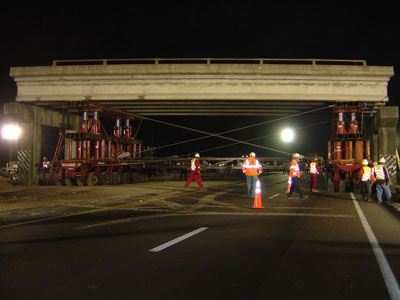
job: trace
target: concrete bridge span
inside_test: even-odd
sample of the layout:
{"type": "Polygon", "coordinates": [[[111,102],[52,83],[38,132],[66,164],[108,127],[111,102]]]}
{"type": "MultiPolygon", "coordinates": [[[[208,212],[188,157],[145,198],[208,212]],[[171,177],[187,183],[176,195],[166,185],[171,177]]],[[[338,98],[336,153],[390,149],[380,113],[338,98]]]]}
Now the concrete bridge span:
{"type": "Polygon", "coordinates": [[[146,116],[277,116],[292,115],[314,109],[322,108],[335,103],[363,104],[365,115],[374,118],[374,136],[369,138],[374,141],[373,156],[375,160],[379,154],[394,159],[396,152],[396,130],[399,108],[384,106],[388,100],[387,88],[390,78],[394,75],[393,67],[383,66],[369,66],[364,60],[332,60],[310,59],[289,60],[281,59],[111,59],[79,60],[70,61],[56,60],[52,66],[11,67],[10,74],[17,84],[17,94],[15,102],[5,104],[4,111],[24,124],[25,132],[18,144],[18,152],[24,154],[25,159],[24,163],[29,183],[36,183],[38,178],[36,165],[41,159],[41,126],[62,127],[66,129],[78,130],[80,116],[62,114],[65,102],[89,100],[131,113],[146,116]]]}
{"type": "Polygon", "coordinates": [[[143,115],[286,115],[337,102],[365,102],[369,113],[373,114],[388,101],[387,92],[387,84],[393,73],[393,67],[369,66],[363,60],[331,60],[305,59],[301,60],[263,59],[145,59],[120,60],[96,60],[54,61],[52,66],[22,67],[12,67],[10,73],[18,87],[16,102],[28,102],[43,106],[54,107],[65,101],[75,101],[92,100],[123,109],[127,111],[143,115]]]}

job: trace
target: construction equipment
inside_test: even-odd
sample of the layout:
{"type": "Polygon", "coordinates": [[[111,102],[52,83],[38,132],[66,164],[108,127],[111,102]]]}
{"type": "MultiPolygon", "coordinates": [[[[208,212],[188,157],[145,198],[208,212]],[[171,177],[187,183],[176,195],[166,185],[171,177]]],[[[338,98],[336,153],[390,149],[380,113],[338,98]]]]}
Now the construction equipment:
{"type": "MultiPolygon", "coordinates": [[[[83,110],[81,127],[79,132],[70,130],[60,131],[58,142],[51,166],[50,171],[46,175],[43,183],[53,183],[57,185],[90,185],[127,183],[147,181],[148,175],[143,171],[144,165],[140,161],[143,155],[143,151],[142,142],[133,138],[131,122],[133,118],[129,116],[119,116],[115,117],[115,122],[114,131],[112,136],[108,135],[106,131],[102,130],[99,118],[99,114],[103,110],[93,107],[79,106],[74,109],[83,110]],[[64,158],[60,158],[63,150],[64,150],[64,158]],[[123,118],[125,122],[124,126],[121,125],[123,118]],[[91,114],[93,120],[88,120],[91,114]]],[[[145,154],[147,155],[152,152],[149,151],[145,154]]]]}
{"type": "MultiPolygon", "coordinates": [[[[54,156],[49,168],[39,173],[39,184],[74,185],[87,185],[91,186],[100,185],[143,182],[147,181],[149,177],[166,170],[180,170],[188,168],[190,157],[174,157],[160,158],[154,157],[155,147],[144,147],[141,140],[135,139],[143,119],[138,115],[86,101],[65,104],[66,113],[73,112],[82,114],[80,130],[72,130],[60,129],[59,138],[54,156]],[[114,126],[112,134],[107,133],[100,121],[100,115],[114,119],[114,126]],[[133,132],[133,121],[138,121],[137,132],[133,132]]],[[[240,161],[246,159],[242,157],[224,158],[205,157],[201,159],[204,165],[202,169],[213,171],[225,169],[234,175],[234,171],[240,171],[240,161]]],[[[286,165],[288,158],[281,158],[265,157],[262,161],[268,171],[278,171],[287,170],[286,165]],[[278,165],[278,161],[285,164],[278,165]]]]}
{"type": "Polygon", "coordinates": [[[328,167],[331,173],[333,179],[334,191],[339,191],[340,181],[345,180],[345,192],[353,191],[358,170],[362,167],[361,161],[364,159],[370,160],[370,141],[363,138],[363,134],[364,128],[363,123],[364,119],[362,106],[352,106],[344,104],[337,104],[333,109],[332,134],[331,139],[328,143],[328,167]]]}

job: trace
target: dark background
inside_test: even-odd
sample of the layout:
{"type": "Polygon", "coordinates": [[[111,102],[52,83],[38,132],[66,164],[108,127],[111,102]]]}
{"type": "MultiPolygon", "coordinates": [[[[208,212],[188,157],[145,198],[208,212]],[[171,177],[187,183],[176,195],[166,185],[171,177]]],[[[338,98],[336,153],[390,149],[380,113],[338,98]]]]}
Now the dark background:
{"type": "MultiPolygon", "coordinates": [[[[30,66],[51,65],[54,59],[131,58],[313,58],[340,59],[366,59],[368,65],[394,66],[395,74],[388,85],[389,105],[398,105],[400,99],[399,62],[400,57],[398,15],[395,1],[354,4],[335,2],[306,3],[292,0],[275,4],[267,2],[259,3],[255,1],[220,3],[194,2],[190,4],[175,4],[171,2],[154,3],[150,2],[143,3],[133,2],[120,5],[94,3],[91,7],[78,3],[66,2],[64,6],[56,5],[49,6],[37,5],[30,7],[23,5],[9,6],[1,10],[0,85],[0,103],[15,101],[16,86],[9,74],[9,68],[13,66],[30,66]]],[[[303,127],[327,121],[326,117],[314,115],[255,127],[250,130],[236,132],[228,135],[237,139],[247,139],[268,136],[252,142],[286,152],[316,152],[326,155],[326,142],[330,135],[331,127],[329,123],[298,130],[296,141],[291,144],[282,144],[275,134],[284,126],[303,127]]],[[[205,151],[231,142],[213,138],[158,150],[158,156],[190,154],[199,150],[202,156],[235,156],[255,151],[258,156],[282,154],[244,145],[205,151]]],[[[241,117],[175,117],[171,118],[158,118],[177,124],[215,133],[265,121],[269,118],[241,117]]],[[[146,145],[160,146],[198,137],[196,133],[145,121],[139,136],[146,145]]],[[[0,160],[2,164],[9,159],[9,143],[1,139],[0,160]]],[[[0,125],[7,122],[7,117],[0,113],[0,125]]],[[[52,156],[52,147],[44,150],[44,155],[52,156]]],[[[55,133],[49,130],[49,141],[54,139],[55,133]]]]}

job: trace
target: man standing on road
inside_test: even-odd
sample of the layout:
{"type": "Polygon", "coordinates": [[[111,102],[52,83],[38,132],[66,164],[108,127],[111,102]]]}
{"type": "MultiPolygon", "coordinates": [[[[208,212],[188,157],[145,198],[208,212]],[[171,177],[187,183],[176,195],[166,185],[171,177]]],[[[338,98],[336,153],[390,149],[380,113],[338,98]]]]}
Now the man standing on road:
{"type": "Polygon", "coordinates": [[[360,188],[362,195],[362,200],[364,201],[368,201],[370,200],[371,190],[371,181],[375,181],[375,178],[371,169],[368,165],[368,161],[364,158],[362,162],[363,167],[360,170],[358,179],[360,183],[360,188]]]}
{"type": "Polygon", "coordinates": [[[248,196],[250,199],[255,197],[255,192],[258,175],[262,173],[262,166],[258,160],[254,157],[256,156],[254,152],[251,152],[248,157],[244,162],[242,165],[242,170],[245,175],[246,175],[246,179],[248,191],[248,196]]]}
{"type": "Polygon", "coordinates": [[[295,188],[299,195],[301,199],[307,199],[308,197],[307,195],[303,196],[302,190],[300,184],[300,171],[298,163],[298,161],[300,157],[299,153],[293,153],[289,171],[289,181],[291,185],[290,186],[290,190],[288,194],[288,200],[293,200],[296,198],[292,196],[295,188]]]}
{"type": "Polygon", "coordinates": [[[383,205],[383,203],[382,195],[384,191],[388,203],[392,203],[392,196],[390,188],[390,179],[389,174],[385,165],[386,161],[383,157],[379,159],[378,164],[375,168],[376,180],[376,187],[378,203],[383,205]]]}
{"type": "Polygon", "coordinates": [[[314,158],[310,165],[310,171],[309,169],[310,179],[310,192],[318,192],[318,190],[316,189],[318,177],[318,175],[322,173],[319,167],[318,162],[318,158],[314,158]]]}
{"type": "Polygon", "coordinates": [[[204,187],[201,180],[200,173],[200,163],[198,158],[200,157],[199,153],[196,153],[194,158],[191,161],[191,171],[190,176],[185,184],[185,187],[188,187],[192,180],[194,179],[197,183],[200,189],[203,189],[204,187]]]}

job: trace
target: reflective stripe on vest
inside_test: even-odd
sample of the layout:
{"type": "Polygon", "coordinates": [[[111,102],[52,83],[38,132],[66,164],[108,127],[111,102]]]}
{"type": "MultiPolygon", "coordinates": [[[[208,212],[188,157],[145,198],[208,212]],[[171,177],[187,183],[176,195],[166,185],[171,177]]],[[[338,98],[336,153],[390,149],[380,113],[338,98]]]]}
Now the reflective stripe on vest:
{"type": "Polygon", "coordinates": [[[196,160],[197,160],[199,159],[195,158],[191,160],[191,170],[194,171],[197,169],[196,166],[196,160]]]}
{"type": "Polygon", "coordinates": [[[362,176],[362,181],[369,181],[371,178],[371,174],[370,167],[363,167],[364,172],[362,176]]]}
{"type": "Polygon", "coordinates": [[[255,164],[250,164],[248,159],[244,162],[243,166],[246,168],[253,169],[258,169],[261,165],[257,159],[255,162],[255,164]]]}
{"type": "Polygon", "coordinates": [[[298,165],[296,161],[294,160],[291,162],[289,176],[292,177],[301,177],[299,176],[300,174],[300,170],[298,165]]]}
{"type": "Polygon", "coordinates": [[[310,173],[313,174],[319,174],[316,167],[317,163],[315,162],[311,162],[310,167],[310,173]]]}
{"type": "Polygon", "coordinates": [[[387,179],[385,177],[384,166],[382,165],[378,165],[375,167],[376,173],[376,179],[379,180],[383,180],[387,179]]]}

